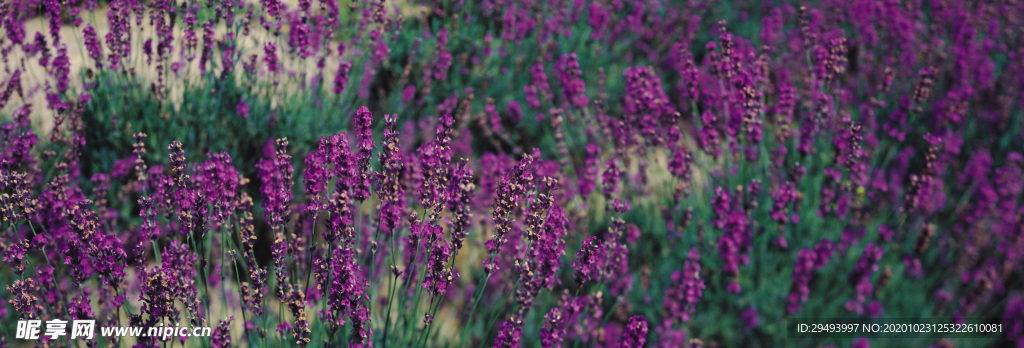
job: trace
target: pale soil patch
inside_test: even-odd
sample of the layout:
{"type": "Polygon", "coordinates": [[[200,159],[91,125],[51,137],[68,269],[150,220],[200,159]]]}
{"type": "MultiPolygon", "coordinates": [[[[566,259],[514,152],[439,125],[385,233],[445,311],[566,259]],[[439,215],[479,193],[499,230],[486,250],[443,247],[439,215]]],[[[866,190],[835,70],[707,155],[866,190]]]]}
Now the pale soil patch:
{"type": "MultiPolygon", "coordinates": [[[[257,68],[263,78],[268,73],[263,62],[263,43],[275,41],[283,72],[276,77],[278,87],[271,93],[265,96],[277,100],[299,88],[308,89],[318,73],[316,65],[318,56],[312,56],[304,60],[288,53],[289,49],[287,42],[288,26],[284,24],[281,37],[275,37],[259,25],[258,19],[254,18],[250,27],[250,35],[246,37],[237,32],[237,49],[242,53],[235,66],[236,77],[240,76],[241,62],[251,55],[257,55],[257,68]]],[[[53,112],[47,108],[45,87],[48,82],[55,89],[56,81],[49,69],[45,69],[38,64],[39,54],[27,60],[20,46],[16,47],[10,54],[0,70],[22,70],[21,80],[24,93],[24,100],[14,95],[4,108],[0,110],[0,118],[8,120],[13,111],[27,103],[32,105],[31,121],[37,132],[44,135],[49,133],[53,125],[53,112]]],[[[75,27],[70,23],[64,23],[60,31],[62,44],[66,45],[71,74],[69,91],[80,93],[83,89],[82,81],[86,67],[95,70],[95,63],[85,50],[83,30],[88,23],[95,28],[105,56],[110,53],[104,38],[110,30],[107,19],[108,8],[102,7],[92,12],[82,11],[82,26],[75,27]]],[[[202,28],[197,29],[197,51],[190,63],[182,53],[184,30],[177,24],[174,35],[174,51],[170,56],[168,64],[178,62],[181,66],[177,73],[168,73],[165,83],[169,101],[180,107],[184,86],[200,81],[199,58],[203,43],[202,28]]],[[[131,56],[121,60],[127,71],[134,70],[136,76],[146,88],[157,79],[156,62],[148,65],[142,49],[145,40],[152,38],[154,49],[156,45],[155,32],[149,22],[148,13],[141,26],[136,26],[134,15],[131,20],[131,56]]],[[[332,53],[325,60],[323,92],[330,92],[340,63],[364,53],[357,48],[349,48],[344,56],[338,57],[336,50],[338,41],[326,43],[332,53]]],[[[26,42],[32,40],[38,31],[47,38],[52,62],[57,53],[52,44],[48,21],[45,17],[39,16],[25,21],[26,42]]],[[[406,18],[406,25],[415,25],[409,21],[423,14],[425,9],[402,0],[388,0],[388,7],[398,6],[406,18]]],[[[221,52],[216,46],[210,62],[219,67],[211,69],[215,74],[220,72],[221,52]]],[[[222,25],[215,27],[215,40],[220,41],[228,30],[222,25]]],[[[350,82],[346,90],[358,89],[358,76],[350,75],[350,82]]],[[[297,7],[297,0],[284,0],[289,9],[297,7]]],[[[5,82],[9,77],[0,75],[0,82],[5,82]]],[[[238,12],[236,18],[244,16],[244,12],[238,12]]],[[[342,2],[341,6],[347,6],[347,2],[342,2]]]]}

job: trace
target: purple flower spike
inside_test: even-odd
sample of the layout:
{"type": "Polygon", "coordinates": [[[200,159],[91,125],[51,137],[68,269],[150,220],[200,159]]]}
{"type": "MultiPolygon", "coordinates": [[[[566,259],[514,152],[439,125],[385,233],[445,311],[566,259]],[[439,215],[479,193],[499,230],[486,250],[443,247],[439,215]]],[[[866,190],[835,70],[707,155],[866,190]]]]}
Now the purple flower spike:
{"type": "Polygon", "coordinates": [[[548,313],[543,316],[545,320],[542,328],[539,334],[542,347],[547,348],[556,347],[556,346],[560,347],[565,335],[565,329],[566,319],[563,315],[563,309],[558,306],[552,308],[548,313]]]}
{"type": "Polygon", "coordinates": [[[558,72],[558,80],[562,87],[563,95],[567,103],[575,108],[580,109],[586,107],[589,103],[589,99],[586,95],[586,85],[582,78],[582,73],[578,62],[576,52],[568,54],[563,54],[560,58],[556,65],[556,69],[558,72]]]}
{"type": "Polygon", "coordinates": [[[357,201],[361,202],[369,198],[370,192],[370,178],[371,174],[370,165],[372,154],[376,147],[371,126],[373,119],[372,114],[367,106],[362,106],[357,109],[352,128],[356,134],[357,142],[356,147],[355,160],[358,176],[353,182],[353,196],[357,201]]]}
{"type": "Polygon", "coordinates": [[[512,228],[513,221],[509,215],[516,209],[519,203],[525,196],[527,183],[533,182],[533,156],[528,154],[512,168],[505,173],[495,190],[492,209],[492,218],[495,226],[494,235],[489,242],[490,260],[484,262],[485,266],[485,272],[489,273],[496,269],[497,265],[495,261],[496,253],[502,249],[508,240],[508,235],[512,228]]]}
{"type": "Polygon", "coordinates": [[[637,315],[630,318],[623,333],[619,343],[619,347],[643,347],[645,344],[648,331],[648,324],[646,318],[642,315],[637,315]]]}
{"type": "Polygon", "coordinates": [[[472,217],[472,204],[471,200],[476,187],[473,181],[474,172],[467,159],[463,159],[454,167],[452,178],[448,192],[449,206],[449,210],[453,212],[453,218],[451,226],[452,236],[452,243],[454,251],[457,252],[462,248],[463,244],[469,233],[469,227],[472,217]]]}
{"type": "Polygon", "coordinates": [[[787,298],[788,303],[787,312],[791,314],[799,312],[803,309],[802,304],[807,301],[810,293],[809,284],[814,271],[821,269],[828,261],[831,256],[834,245],[830,239],[824,239],[812,249],[804,249],[798,252],[796,264],[792,277],[793,282],[791,288],[790,293],[787,298]]]}
{"type": "Polygon", "coordinates": [[[665,291],[665,298],[663,305],[667,313],[667,317],[678,323],[688,322],[696,310],[696,305],[701,299],[705,285],[704,281],[701,276],[700,256],[696,248],[691,248],[688,254],[682,270],[674,271],[671,277],[673,285],[665,291]]]}
{"type": "Polygon", "coordinates": [[[846,302],[845,306],[847,310],[861,315],[864,311],[864,304],[867,299],[874,291],[874,286],[871,281],[871,277],[874,272],[878,270],[878,263],[882,258],[883,248],[872,242],[868,244],[864,251],[860,260],[854,269],[848,276],[851,285],[854,286],[854,292],[851,296],[850,300],[846,302]]]}
{"type": "MultiPolygon", "coordinates": [[[[381,171],[376,174],[377,196],[381,200],[379,225],[386,236],[390,236],[399,225],[404,215],[405,196],[400,177],[403,170],[403,155],[400,148],[399,140],[399,134],[396,130],[397,115],[385,115],[384,139],[381,145],[382,149],[380,156],[381,171]]],[[[345,147],[347,152],[347,139],[345,147]]],[[[472,173],[470,168],[470,181],[472,173]]],[[[462,246],[460,244],[455,250],[462,246]]]]}
{"type": "Polygon", "coordinates": [[[598,175],[600,160],[601,148],[597,145],[593,143],[589,143],[586,147],[586,158],[578,180],[578,192],[584,199],[588,197],[592,191],[596,188],[596,182],[598,175]]]}
{"type": "Polygon", "coordinates": [[[604,267],[605,259],[605,250],[601,242],[595,236],[591,236],[584,240],[581,248],[576,255],[576,259],[572,265],[574,271],[573,278],[578,287],[589,281],[599,281],[601,272],[604,267]]]}
{"type": "Polygon", "coordinates": [[[21,242],[15,242],[8,246],[3,255],[3,262],[11,267],[12,272],[20,276],[25,272],[25,254],[28,249],[28,239],[21,242]]]}
{"type": "Polygon", "coordinates": [[[232,316],[227,319],[221,320],[211,336],[211,343],[212,347],[217,348],[224,348],[231,347],[230,323],[234,320],[234,316],[232,316]]]}
{"type": "Polygon", "coordinates": [[[342,61],[339,65],[334,81],[333,92],[336,94],[341,94],[345,89],[348,83],[349,77],[349,73],[352,67],[352,63],[347,61],[342,61]]]}
{"type": "Polygon", "coordinates": [[[520,341],[522,337],[522,325],[514,320],[507,320],[502,323],[501,328],[496,338],[492,347],[520,347],[521,345],[520,341]]]}
{"type": "Polygon", "coordinates": [[[549,211],[539,239],[531,250],[532,254],[531,260],[537,262],[537,266],[532,268],[535,273],[535,277],[542,286],[550,289],[559,284],[560,282],[557,276],[558,268],[561,264],[561,257],[565,251],[565,238],[567,234],[568,220],[564,213],[562,208],[558,206],[554,206],[549,211]]]}
{"type": "Polygon", "coordinates": [[[101,45],[97,36],[97,33],[91,24],[87,24],[83,30],[84,41],[89,57],[95,61],[95,65],[97,69],[103,69],[103,54],[101,45]]]}
{"type": "Polygon", "coordinates": [[[327,136],[323,136],[320,140],[318,148],[309,152],[304,160],[306,166],[303,173],[303,180],[305,191],[310,202],[308,208],[314,216],[321,210],[325,209],[324,194],[327,188],[327,183],[331,178],[331,174],[328,167],[330,164],[330,151],[332,151],[332,147],[327,136]]]}
{"type": "Polygon", "coordinates": [[[760,317],[756,307],[750,307],[742,312],[740,316],[742,321],[744,322],[745,328],[747,330],[754,328],[758,326],[760,321],[760,317]]]}
{"type": "Polygon", "coordinates": [[[257,166],[262,184],[260,190],[264,198],[263,206],[266,220],[275,230],[283,228],[287,218],[289,206],[292,199],[292,177],[294,170],[292,166],[291,157],[287,152],[288,142],[286,138],[281,138],[268,145],[277,144],[269,147],[273,150],[273,158],[262,158],[257,166]]]}
{"type": "Polygon", "coordinates": [[[621,170],[617,159],[613,157],[606,161],[605,170],[602,175],[603,192],[606,199],[611,200],[612,194],[617,193],[619,189],[618,185],[621,179],[621,170]]]}
{"type": "Polygon", "coordinates": [[[250,109],[249,105],[245,100],[244,98],[240,98],[238,103],[236,105],[236,111],[243,119],[247,119],[249,116],[250,109]]]}
{"type": "Polygon", "coordinates": [[[1019,293],[1010,297],[1003,316],[1007,329],[1007,337],[1012,341],[1017,342],[1018,347],[1024,343],[1024,296],[1019,293]]]}
{"type": "Polygon", "coordinates": [[[280,65],[279,59],[277,55],[277,47],[275,43],[271,42],[267,42],[264,46],[264,53],[265,55],[264,60],[267,65],[268,70],[272,73],[277,73],[280,69],[279,63],[280,65]]]}

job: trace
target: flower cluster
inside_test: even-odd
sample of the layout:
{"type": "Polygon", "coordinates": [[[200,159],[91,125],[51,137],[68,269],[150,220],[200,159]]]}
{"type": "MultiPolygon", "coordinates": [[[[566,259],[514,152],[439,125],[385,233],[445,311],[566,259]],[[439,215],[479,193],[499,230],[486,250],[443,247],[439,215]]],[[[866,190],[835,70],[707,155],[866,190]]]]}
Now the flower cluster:
{"type": "Polygon", "coordinates": [[[873,273],[878,270],[878,263],[882,256],[883,251],[882,247],[873,243],[869,243],[866,247],[859,261],[853,270],[849,273],[848,278],[849,282],[854,288],[854,293],[844,306],[847,310],[861,314],[864,309],[863,305],[867,298],[873,294],[874,286],[871,280],[873,273]]]}
{"type": "Polygon", "coordinates": [[[637,315],[630,318],[620,340],[620,345],[626,347],[641,347],[645,345],[648,332],[648,325],[645,317],[641,315],[637,315]]]}
{"type": "Polygon", "coordinates": [[[685,262],[682,270],[673,271],[671,278],[673,286],[665,290],[665,299],[663,305],[666,310],[667,316],[676,322],[688,322],[693,314],[696,312],[696,305],[700,300],[703,295],[705,284],[701,275],[700,256],[697,248],[691,248],[687,255],[687,261],[685,262]]]}
{"type": "Polygon", "coordinates": [[[819,270],[827,264],[833,252],[833,243],[828,239],[824,239],[812,249],[804,249],[798,252],[796,263],[792,276],[792,284],[789,296],[787,298],[788,303],[787,312],[791,314],[800,312],[803,308],[802,305],[809,298],[810,292],[810,282],[814,271],[819,270]]]}

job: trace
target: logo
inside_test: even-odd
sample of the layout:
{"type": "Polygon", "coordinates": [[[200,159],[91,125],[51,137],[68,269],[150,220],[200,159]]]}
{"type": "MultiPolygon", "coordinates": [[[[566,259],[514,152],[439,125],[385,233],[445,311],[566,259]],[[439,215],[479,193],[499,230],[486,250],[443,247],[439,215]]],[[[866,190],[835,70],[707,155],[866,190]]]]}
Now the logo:
{"type": "MultiPolygon", "coordinates": [[[[52,340],[68,335],[68,320],[53,319],[45,322],[45,331],[43,331],[43,322],[40,320],[19,320],[17,324],[15,339],[35,340],[40,338],[40,336],[47,337],[52,340]]],[[[95,320],[75,320],[71,322],[70,334],[70,338],[75,339],[79,338],[84,339],[93,339],[95,336],[95,320]]]]}

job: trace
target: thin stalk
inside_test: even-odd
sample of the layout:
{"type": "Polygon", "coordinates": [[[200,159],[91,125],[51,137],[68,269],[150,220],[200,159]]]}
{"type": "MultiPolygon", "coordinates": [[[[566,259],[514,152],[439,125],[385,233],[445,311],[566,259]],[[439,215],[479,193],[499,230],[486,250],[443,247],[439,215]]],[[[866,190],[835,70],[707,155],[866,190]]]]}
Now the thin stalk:
{"type": "MultiPolygon", "coordinates": [[[[199,300],[205,304],[206,310],[206,314],[209,315],[209,309],[210,301],[205,272],[205,267],[203,267],[203,260],[197,260],[197,265],[199,269],[199,276],[203,286],[202,298],[199,300]]],[[[193,235],[193,231],[188,234],[188,242],[191,244],[192,248],[198,252],[197,244],[193,235]]],[[[200,251],[198,254],[202,254],[200,251]]]]}
{"type": "MultiPolygon", "coordinates": [[[[499,317],[504,314],[506,308],[509,304],[509,302],[514,295],[518,290],[521,280],[517,279],[512,290],[500,303],[501,306],[499,310],[492,313],[488,318],[486,322],[485,330],[491,330],[499,317]]],[[[490,337],[485,336],[485,339],[490,337]]]]}
{"type": "MultiPolygon", "coordinates": [[[[248,342],[251,338],[250,333],[247,327],[248,321],[246,317],[246,310],[244,302],[243,304],[244,298],[240,295],[239,302],[242,314],[243,322],[243,328],[247,337],[248,342]]],[[[242,283],[236,258],[232,258],[232,263],[235,270],[236,281],[237,281],[240,287],[242,283]]]]}
{"type": "MultiPolygon", "coordinates": [[[[413,306],[411,307],[413,323],[415,323],[416,318],[419,316],[419,308],[422,298],[422,294],[423,286],[417,286],[416,292],[414,296],[415,300],[413,306]]],[[[425,252],[425,257],[423,266],[421,272],[419,279],[422,281],[426,276],[427,267],[427,263],[429,263],[430,257],[432,250],[428,248],[425,252]]],[[[415,334],[415,330],[414,328],[412,335],[407,335],[409,336],[403,338],[403,342],[406,342],[406,339],[412,339],[415,334]]],[[[403,345],[407,346],[413,341],[409,341],[403,345]]]]}
{"type": "Polygon", "coordinates": [[[614,310],[618,305],[621,301],[623,297],[622,296],[618,296],[616,300],[611,307],[610,310],[606,313],[602,319],[600,327],[604,327],[604,324],[606,324],[614,312],[614,310]]]}
{"type": "MultiPolygon", "coordinates": [[[[474,297],[473,303],[466,321],[467,324],[471,322],[475,314],[476,309],[482,297],[484,291],[487,285],[492,274],[491,272],[487,272],[482,284],[478,287],[479,289],[474,297]]],[[[463,330],[462,334],[460,334],[459,346],[461,347],[465,345],[464,344],[465,334],[470,330],[463,330]]],[[[492,254],[489,259],[488,264],[494,261],[494,254],[492,254]]]]}
{"type": "MultiPolygon", "coordinates": [[[[385,314],[385,329],[383,339],[383,344],[385,348],[387,345],[387,341],[391,320],[391,312],[392,304],[394,301],[394,294],[400,277],[392,271],[391,276],[393,278],[389,287],[388,305],[385,314]]],[[[391,266],[396,268],[395,244],[395,239],[392,234],[391,241],[391,248],[389,253],[391,256],[391,266]]]]}
{"type": "Polygon", "coordinates": [[[416,341],[416,347],[421,345],[422,340],[424,344],[426,343],[425,338],[430,330],[431,325],[433,322],[433,316],[436,311],[439,307],[442,301],[442,300],[432,295],[430,303],[428,308],[430,308],[429,312],[431,317],[431,321],[425,325],[416,341]]]}
{"type": "MultiPolygon", "coordinates": [[[[309,238],[309,246],[308,250],[309,254],[309,260],[307,263],[307,270],[308,270],[304,288],[305,288],[305,293],[308,293],[310,280],[313,269],[312,265],[315,252],[316,248],[316,244],[314,241],[316,237],[316,226],[317,218],[319,214],[319,210],[313,215],[313,221],[311,230],[309,238]]],[[[327,257],[331,257],[328,254],[327,257]]]]}
{"type": "MultiPolygon", "coordinates": [[[[64,296],[60,296],[61,301],[65,314],[69,314],[68,308],[65,300],[64,296]]],[[[31,221],[27,218],[26,218],[34,237],[38,234],[35,229],[31,221]]],[[[53,267],[49,259],[48,254],[47,256],[44,249],[43,252],[45,261],[49,267],[53,268],[53,267]]],[[[44,231],[49,236],[48,230],[47,232],[44,227],[44,231]]]]}

